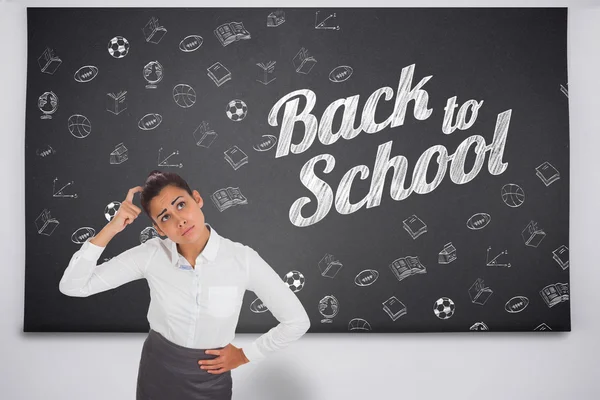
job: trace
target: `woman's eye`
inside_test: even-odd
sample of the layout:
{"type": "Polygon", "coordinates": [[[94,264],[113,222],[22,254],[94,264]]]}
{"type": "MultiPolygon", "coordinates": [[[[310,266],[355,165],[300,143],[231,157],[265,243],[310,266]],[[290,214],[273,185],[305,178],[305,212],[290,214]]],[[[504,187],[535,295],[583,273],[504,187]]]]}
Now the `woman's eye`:
{"type": "MultiPolygon", "coordinates": [[[[168,214],[164,215],[166,216],[163,216],[161,220],[164,222],[166,221],[165,217],[166,219],[168,216],[168,214]]],[[[183,202],[178,203],[178,207],[185,204],[185,201],[181,201],[183,202]]]]}

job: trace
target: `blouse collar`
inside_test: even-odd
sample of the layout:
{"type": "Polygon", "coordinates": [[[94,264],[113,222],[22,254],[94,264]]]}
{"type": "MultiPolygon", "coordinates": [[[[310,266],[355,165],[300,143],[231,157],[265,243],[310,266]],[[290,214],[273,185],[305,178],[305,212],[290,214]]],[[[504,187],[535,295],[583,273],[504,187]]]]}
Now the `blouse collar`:
{"type": "MultiPolygon", "coordinates": [[[[202,257],[209,261],[215,261],[219,249],[220,239],[220,235],[216,231],[210,224],[205,222],[205,226],[209,229],[210,232],[208,240],[204,248],[200,253],[196,259],[198,263],[202,257]]],[[[180,258],[184,260],[186,259],[178,252],[177,247],[177,243],[173,241],[168,237],[164,240],[168,242],[171,252],[171,261],[174,266],[178,266],[180,262],[180,258]]],[[[187,259],[185,262],[187,263],[187,259]]]]}

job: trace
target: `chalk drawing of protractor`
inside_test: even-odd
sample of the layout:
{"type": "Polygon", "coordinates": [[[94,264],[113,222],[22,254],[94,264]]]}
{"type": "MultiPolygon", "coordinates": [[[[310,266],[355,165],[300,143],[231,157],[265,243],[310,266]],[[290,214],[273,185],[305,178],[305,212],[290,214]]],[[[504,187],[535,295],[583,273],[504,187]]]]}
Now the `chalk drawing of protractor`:
{"type": "Polygon", "coordinates": [[[158,161],[158,166],[167,166],[183,168],[183,164],[182,163],[176,164],[172,164],[168,163],[168,161],[173,155],[177,155],[179,154],[179,150],[174,151],[168,156],[161,161],[161,156],[163,148],[162,146],[159,150],[158,161]]]}
{"type": "Polygon", "coordinates": [[[75,193],[76,194],[67,194],[63,193],[63,189],[64,189],[68,186],[74,183],[74,181],[69,182],[62,187],[57,191],[55,187],[55,184],[58,179],[58,177],[54,177],[56,178],[53,181],[53,197],[77,198],[79,196],[75,193]]]}
{"type": "Polygon", "coordinates": [[[320,11],[316,11],[315,16],[315,29],[334,30],[338,30],[340,29],[339,25],[333,25],[334,22],[336,17],[336,13],[330,14],[328,16],[321,20],[319,20],[319,15],[320,11]]]}
{"type": "Polygon", "coordinates": [[[489,246],[487,250],[486,257],[486,266],[497,267],[505,267],[509,268],[511,267],[511,263],[505,263],[507,262],[502,263],[498,262],[498,258],[503,255],[508,254],[508,253],[507,249],[501,252],[493,258],[494,259],[489,260],[489,251],[491,250],[491,246],[489,246]]]}

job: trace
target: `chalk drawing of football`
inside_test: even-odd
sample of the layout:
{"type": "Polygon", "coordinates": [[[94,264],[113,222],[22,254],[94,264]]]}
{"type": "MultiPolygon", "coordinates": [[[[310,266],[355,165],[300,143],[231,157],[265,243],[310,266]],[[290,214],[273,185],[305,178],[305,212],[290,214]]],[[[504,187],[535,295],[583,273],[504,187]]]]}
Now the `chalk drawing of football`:
{"type": "Polygon", "coordinates": [[[368,286],[372,284],[376,281],[379,276],[379,272],[376,270],[370,269],[366,269],[357,274],[354,281],[356,285],[361,286],[368,286]]]}
{"type": "Polygon", "coordinates": [[[186,37],[179,43],[179,49],[184,52],[190,52],[194,51],[198,49],[202,46],[203,42],[203,38],[201,36],[197,35],[190,35],[186,37]]]}
{"type": "Polygon", "coordinates": [[[304,276],[300,271],[292,270],[285,275],[283,279],[287,286],[295,292],[301,291],[304,286],[305,280],[304,276]]]}
{"type": "Polygon", "coordinates": [[[260,298],[256,298],[250,305],[250,310],[255,313],[262,313],[268,311],[268,309],[264,304],[260,298]]]}
{"type": "Polygon", "coordinates": [[[87,239],[95,236],[95,229],[90,227],[82,227],[73,232],[73,233],[71,237],[71,241],[74,243],[79,244],[83,244],[87,239]]]}
{"type": "Polygon", "coordinates": [[[510,313],[518,313],[522,311],[527,307],[529,303],[529,299],[527,297],[523,296],[515,296],[506,302],[505,306],[505,310],[510,313]]]}
{"type": "Polygon", "coordinates": [[[488,225],[491,220],[491,216],[489,214],[485,213],[476,213],[468,219],[466,225],[469,229],[474,230],[478,230],[483,228],[488,225]]]}
{"type": "Polygon", "coordinates": [[[335,68],[331,71],[329,75],[329,79],[331,82],[338,83],[343,82],[350,78],[353,72],[353,68],[349,66],[342,65],[335,68]]]}
{"type": "Polygon", "coordinates": [[[265,134],[266,135],[262,135],[262,140],[258,143],[254,145],[253,144],[253,149],[257,151],[266,151],[271,149],[277,142],[277,138],[273,135],[265,134]]]}
{"type": "Polygon", "coordinates": [[[142,129],[143,130],[151,130],[156,128],[161,123],[163,118],[160,114],[154,113],[149,113],[142,117],[138,123],[138,128],[142,129]]]}
{"type": "Polygon", "coordinates": [[[85,83],[90,81],[94,79],[98,74],[99,69],[95,66],[87,65],[89,66],[84,66],[80,68],[74,73],[74,77],[75,81],[82,83],[85,83]]]}

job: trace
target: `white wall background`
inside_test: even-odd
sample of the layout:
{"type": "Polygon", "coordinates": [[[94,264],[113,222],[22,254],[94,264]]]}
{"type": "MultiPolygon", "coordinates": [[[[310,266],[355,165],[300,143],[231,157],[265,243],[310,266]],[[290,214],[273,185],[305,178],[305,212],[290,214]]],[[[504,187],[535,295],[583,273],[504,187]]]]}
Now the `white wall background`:
{"type": "MultiPolygon", "coordinates": [[[[398,6],[457,7],[529,7],[568,6],[569,88],[571,149],[571,215],[570,240],[572,332],[545,334],[521,333],[457,334],[377,334],[358,337],[345,334],[308,334],[285,350],[258,365],[247,364],[233,370],[234,399],[288,400],[419,399],[575,399],[600,399],[600,317],[599,312],[600,266],[598,260],[599,241],[600,127],[600,9],[598,1],[393,1],[263,1],[250,4],[240,0],[216,1],[41,1],[0,1],[0,89],[0,134],[3,151],[0,160],[4,188],[0,197],[0,243],[3,259],[0,265],[0,301],[3,311],[0,320],[0,399],[84,399],[89,400],[134,399],[138,364],[145,333],[125,334],[23,333],[25,236],[24,191],[24,148],[27,33],[26,28],[26,7],[134,6],[139,7],[189,6],[334,7],[398,6]]],[[[232,344],[246,347],[258,334],[238,334],[232,344]]]]}

